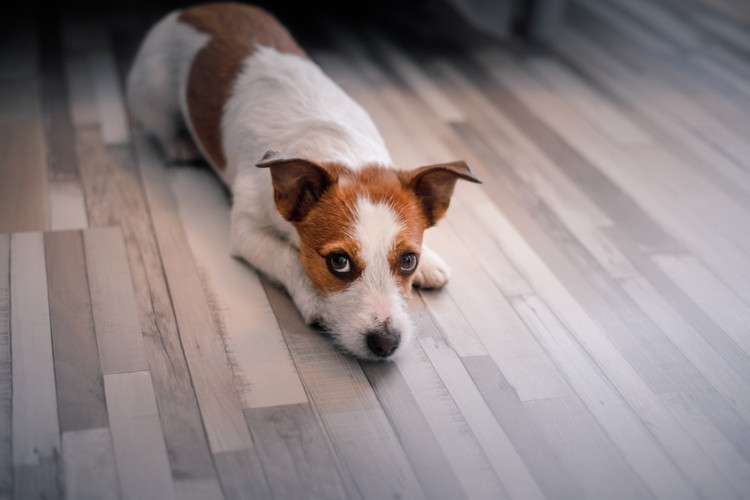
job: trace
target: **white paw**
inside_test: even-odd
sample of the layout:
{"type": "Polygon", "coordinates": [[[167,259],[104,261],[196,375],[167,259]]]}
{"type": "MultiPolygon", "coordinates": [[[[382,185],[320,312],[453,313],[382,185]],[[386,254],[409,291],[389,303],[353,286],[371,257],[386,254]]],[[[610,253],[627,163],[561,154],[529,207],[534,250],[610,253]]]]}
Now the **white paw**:
{"type": "Polygon", "coordinates": [[[437,254],[424,246],[418,268],[415,274],[414,285],[420,288],[429,289],[442,288],[448,281],[451,274],[451,269],[437,254]]]}
{"type": "Polygon", "coordinates": [[[313,287],[309,280],[303,279],[301,284],[298,282],[292,285],[288,290],[300,314],[307,325],[321,324],[323,319],[323,301],[321,296],[313,287]]]}

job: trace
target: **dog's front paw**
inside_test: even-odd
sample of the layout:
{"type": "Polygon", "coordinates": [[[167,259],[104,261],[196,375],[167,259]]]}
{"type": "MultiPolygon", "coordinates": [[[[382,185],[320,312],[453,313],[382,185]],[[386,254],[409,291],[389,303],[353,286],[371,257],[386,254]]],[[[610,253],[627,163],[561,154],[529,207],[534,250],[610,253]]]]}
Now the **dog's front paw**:
{"type": "Polygon", "coordinates": [[[307,287],[302,290],[297,290],[292,294],[293,300],[305,324],[310,325],[318,325],[322,324],[323,314],[322,300],[321,296],[312,289],[307,287]]]}
{"type": "Polygon", "coordinates": [[[420,288],[429,289],[442,288],[448,281],[451,274],[451,269],[437,254],[424,246],[420,260],[419,265],[415,274],[414,285],[420,288]]]}

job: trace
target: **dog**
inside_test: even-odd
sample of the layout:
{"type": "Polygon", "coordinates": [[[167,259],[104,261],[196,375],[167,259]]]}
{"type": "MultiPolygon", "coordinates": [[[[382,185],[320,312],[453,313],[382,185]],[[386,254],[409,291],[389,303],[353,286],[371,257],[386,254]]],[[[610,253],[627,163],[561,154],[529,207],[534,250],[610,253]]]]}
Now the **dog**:
{"type": "Polygon", "coordinates": [[[439,288],[447,282],[451,270],[438,255],[422,244],[423,232],[444,216],[458,179],[479,183],[463,160],[402,171],[396,168],[372,119],[309,58],[278,20],[261,8],[237,3],[208,3],[171,12],[148,32],[138,51],[127,80],[127,101],[134,120],[157,139],[167,156],[180,162],[204,157],[232,192],[230,247],[233,256],[241,258],[288,291],[305,322],[320,325],[340,349],[360,359],[381,360],[391,357],[414,331],[406,306],[406,299],[412,287],[439,288]]]}

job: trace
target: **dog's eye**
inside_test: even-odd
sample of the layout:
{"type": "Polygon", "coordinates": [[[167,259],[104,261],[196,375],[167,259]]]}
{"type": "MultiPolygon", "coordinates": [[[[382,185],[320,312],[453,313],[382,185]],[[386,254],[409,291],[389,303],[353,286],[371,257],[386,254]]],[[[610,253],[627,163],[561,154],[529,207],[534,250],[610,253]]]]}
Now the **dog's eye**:
{"type": "Polygon", "coordinates": [[[343,253],[333,253],[328,255],[327,260],[327,264],[330,271],[336,274],[345,274],[351,272],[351,265],[349,257],[343,253]]]}
{"type": "Polygon", "coordinates": [[[417,254],[413,253],[407,253],[402,256],[400,262],[400,269],[402,273],[407,274],[414,272],[417,266],[418,262],[418,258],[417,254]]]}

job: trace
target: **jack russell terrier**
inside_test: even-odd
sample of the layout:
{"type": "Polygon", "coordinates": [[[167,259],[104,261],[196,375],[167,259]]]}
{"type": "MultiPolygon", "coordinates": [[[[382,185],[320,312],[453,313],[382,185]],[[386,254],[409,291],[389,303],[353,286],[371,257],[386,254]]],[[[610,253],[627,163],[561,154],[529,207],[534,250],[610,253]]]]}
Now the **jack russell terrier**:
{"type": "Polygon", "coordinates": [[[150,30],[141,46],[128,77],[127,96],[133,118],[157,138],[166,154],[176,160],[205,158],[233,193],[231,220],[231,252],[286,288],[306,323],[322,325],[337,346],[360,359],[387,359],[414,330],[405,306],[411,287],[438,288],[446,283],[451,271],[441,258],[422,244],[423,231],[444,216],[458,178],[479,183],[463,161],[427,166],[408,171],[395,169],[384,142],[369,115],[315,65],[276,18],[260,8],[234,3],[211,3],[171,12],[150,30]]]}

